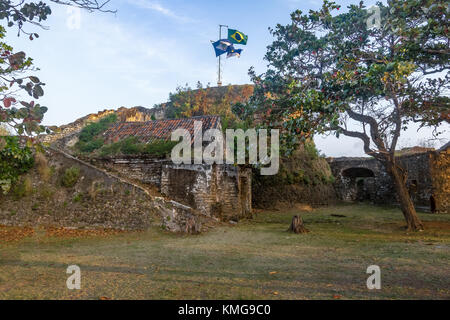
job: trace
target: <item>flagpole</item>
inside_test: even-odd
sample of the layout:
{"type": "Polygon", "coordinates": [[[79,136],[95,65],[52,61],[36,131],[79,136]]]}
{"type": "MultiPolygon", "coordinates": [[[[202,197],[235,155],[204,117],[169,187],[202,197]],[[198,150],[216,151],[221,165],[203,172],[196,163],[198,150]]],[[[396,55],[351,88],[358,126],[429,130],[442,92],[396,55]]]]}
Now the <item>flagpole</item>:
{"type": "MultiPolygon", "coordinates": [[[[218,80],[217,85],[220,87],[222,85],[221,76],[221,56],[219,56],[218,73],[218,80]]],[[[220,25],[219,23],[219,40],[221,40],[222,39],[221,32],[222,27],[229,27],[226,25],[220,25]]]]}

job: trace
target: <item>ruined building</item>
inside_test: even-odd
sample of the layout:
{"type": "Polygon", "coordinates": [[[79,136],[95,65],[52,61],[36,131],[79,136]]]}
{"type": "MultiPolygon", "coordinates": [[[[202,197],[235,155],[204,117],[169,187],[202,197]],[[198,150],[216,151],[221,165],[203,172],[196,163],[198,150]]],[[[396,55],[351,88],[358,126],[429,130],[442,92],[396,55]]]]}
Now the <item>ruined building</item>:
{"type": "MultiPolygon", "coordinates": [[[[411,196],[417,208],[428,210],[434,213],[450,213],[450,142],[438,150],[421,148],[415,148],[404,154],[399,155],[397,159],[400,164],[407,172],[407,185],[411,196]]],[[[395,189],[391,180],[382,164],[373,158],[363,157],[358,158],[350,157],[328,158],[329,164],[336,179],[335,186],[338,197],[345,201],[369,201],[381,204],[397,204],[395,189]]]]}
{"type": "MultiPolygon", "coordinates": [[[[156,187],[159,192],[169,198],[191,207],[201,213],[224,221],[233,220],[251,216],[251,169],[240,166],[221,164],[174,164],[171,159],[150,157],[145,155],[134,155],[130,156],[117,156],[95,159],[95,164],[116,172],[127,178],[147,185],[156,187]]],[[[104,133],[105,142],[115,142],[133,136],[146,143],[156,140],[170,140],[171,132],[180,128],[188,130],[190,134],[194,136],[194,121],[201,121],[203,132],[209,129],[221,129],[220,116],[202,116],[185,119],[175,119],[157,120],[142,122],[121,122],[116,124],[104,133]]]]}

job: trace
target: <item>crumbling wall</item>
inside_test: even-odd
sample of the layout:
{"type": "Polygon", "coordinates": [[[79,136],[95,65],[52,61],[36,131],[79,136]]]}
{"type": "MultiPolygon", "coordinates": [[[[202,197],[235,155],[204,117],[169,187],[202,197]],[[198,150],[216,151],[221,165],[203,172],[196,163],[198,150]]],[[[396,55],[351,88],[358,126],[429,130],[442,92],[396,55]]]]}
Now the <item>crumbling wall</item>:
{"type": "Polygon", "coordinates": [[[226,165],[209,165],[205,164],[197,165],[193,164],[191,165],[167,163],[163,165],[161,179],[161,191],[164,195],[193,207],[193,208],[206,215],[211,217],[215,217],[225,221],[232,220],[238,220],[242,218],[251,216],[251,175],[248,169],[236,166],[226,165]]]}
{"type": "Polygon", "coordinates": [[[127,179],[154,186],[165,196],[190,207],[202,214],[211,217],[215,217],[225,221],[232,220],[238,220],[245,217],[251,217],[252,206],[251,181],[251,169],[233,165],[183,164],[178,165],[167,159],[157,159],[146,156],[135,156],[125,157],[121,156],[101,159],[95,159],[91,161],[95,166],[102,167],[127,179]]]}
{"type": "Polygon", "coordinates": [[[162,165],[169,162],[169,160],[145,156],[120,156],[118,157],[114,157],[98,159],[92,159],[90,160],[93,165],[104,168],[111,172],[116,172],[125,178],[156,186],[160,189],[161,183],[162,165]]]}
{"type": "Polygon", "coordinates": [[[416,206],[425,207],[429,208],[430,204],[430,198],[433,194],[433,178],[431,173],[432,167],[431,159],[433,152],[426,152],[424,153],[420,153],[402,156],[398,157],[397,160],[400,165],[407,173],[407,179],[406,183],[411,197],[416,206]]]}
{"type": "Polygon", "coordinates": [[[430,154],[431,169],[432,185],[433,192],[432,193],[432,197],[430,200],[432,206],[434,203],[434,211],[438,213],[450,213],[450,149],[430,154]]]}
{"type": "MultiPolygon", "coordinates": [[[[411,197],[416,207],[423,210],[428,210],[434,212],[448,213],[450,204],[450,160],[449,151],[448,149],[440,151],[429,151],[407,154],[399,156],[395,159],[398,163],[407,173],[407,179],[406,183],[411,197]]],[[[340,158],[329,158],[328,161],[336,179],[334,185],[339,199],[347,201],[369,200],[369,201],[380,204],[399,204],[392,180],[386,171],[382,163],[373,158],[360,158],[342,157],[340,158]],[[373,178],[350,176],[350,177],[345,174],[349,170],[362,168],[373,171],[373,178]]]]}
{"type": "Polygon", "coordinates": [[[145,190],[137,186],[103,171],[60,151],[49,149],[46,154],[51,174],[45,180],[36,168],[20,178],[31,182],[31,190],[19,196],[12,191],[7,195],[0,195],[0,224],[9,225],[41,225],[86,228],[107,228],[128,230],[145,229],[149,227],[157,213],[149,195],[145,190]],[[79,175],[75,184],[71,186],[63,186],[60,181],[66,169],[73,167],[79,169],[79,175]]]}

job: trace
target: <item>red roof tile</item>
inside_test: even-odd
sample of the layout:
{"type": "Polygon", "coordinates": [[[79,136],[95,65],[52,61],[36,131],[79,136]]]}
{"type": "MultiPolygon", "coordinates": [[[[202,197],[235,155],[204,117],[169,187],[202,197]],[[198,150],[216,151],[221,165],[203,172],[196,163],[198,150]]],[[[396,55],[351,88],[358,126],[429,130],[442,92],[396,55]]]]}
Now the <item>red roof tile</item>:
{"type": "Polygon", "coordinates": [[[121,122],[114,125],[105,132],[104,136],[107,142],[116,142],[131,136],[136,136],[141,142],[150,142],[156,140],[170,140],[171,136],[171,133],[177,129],[182,128],[188,130],[193,138],[194,130],[194,121],[202,121],[202,128],[203,132],[209,129],[221,129],[220,118],[219,116],[200,116],[184,119],[173,119],[157,120],[145,122],[121,122]]]}

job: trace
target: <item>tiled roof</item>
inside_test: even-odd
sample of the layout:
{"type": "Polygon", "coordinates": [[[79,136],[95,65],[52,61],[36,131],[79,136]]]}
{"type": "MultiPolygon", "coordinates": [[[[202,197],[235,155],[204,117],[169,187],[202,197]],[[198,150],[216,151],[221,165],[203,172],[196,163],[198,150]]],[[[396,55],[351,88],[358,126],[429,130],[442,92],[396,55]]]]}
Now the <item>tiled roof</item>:
{"type": "Polygon", "coordinates": [[[105,140],[108,142],[116,142],[131,136],[138,137],[143,142],[150,142],[156,140],[170,140],[172,131],[181,128],[188,130],[192,138],[194,133],[194,121],[202,121],[202,128],[203,132],[209,129],[221,129],[220,116],[199,116],[185,119],[173,119],[157,120],[145,122],[121,122],[114,125],[104,133],[105,140]]]}

